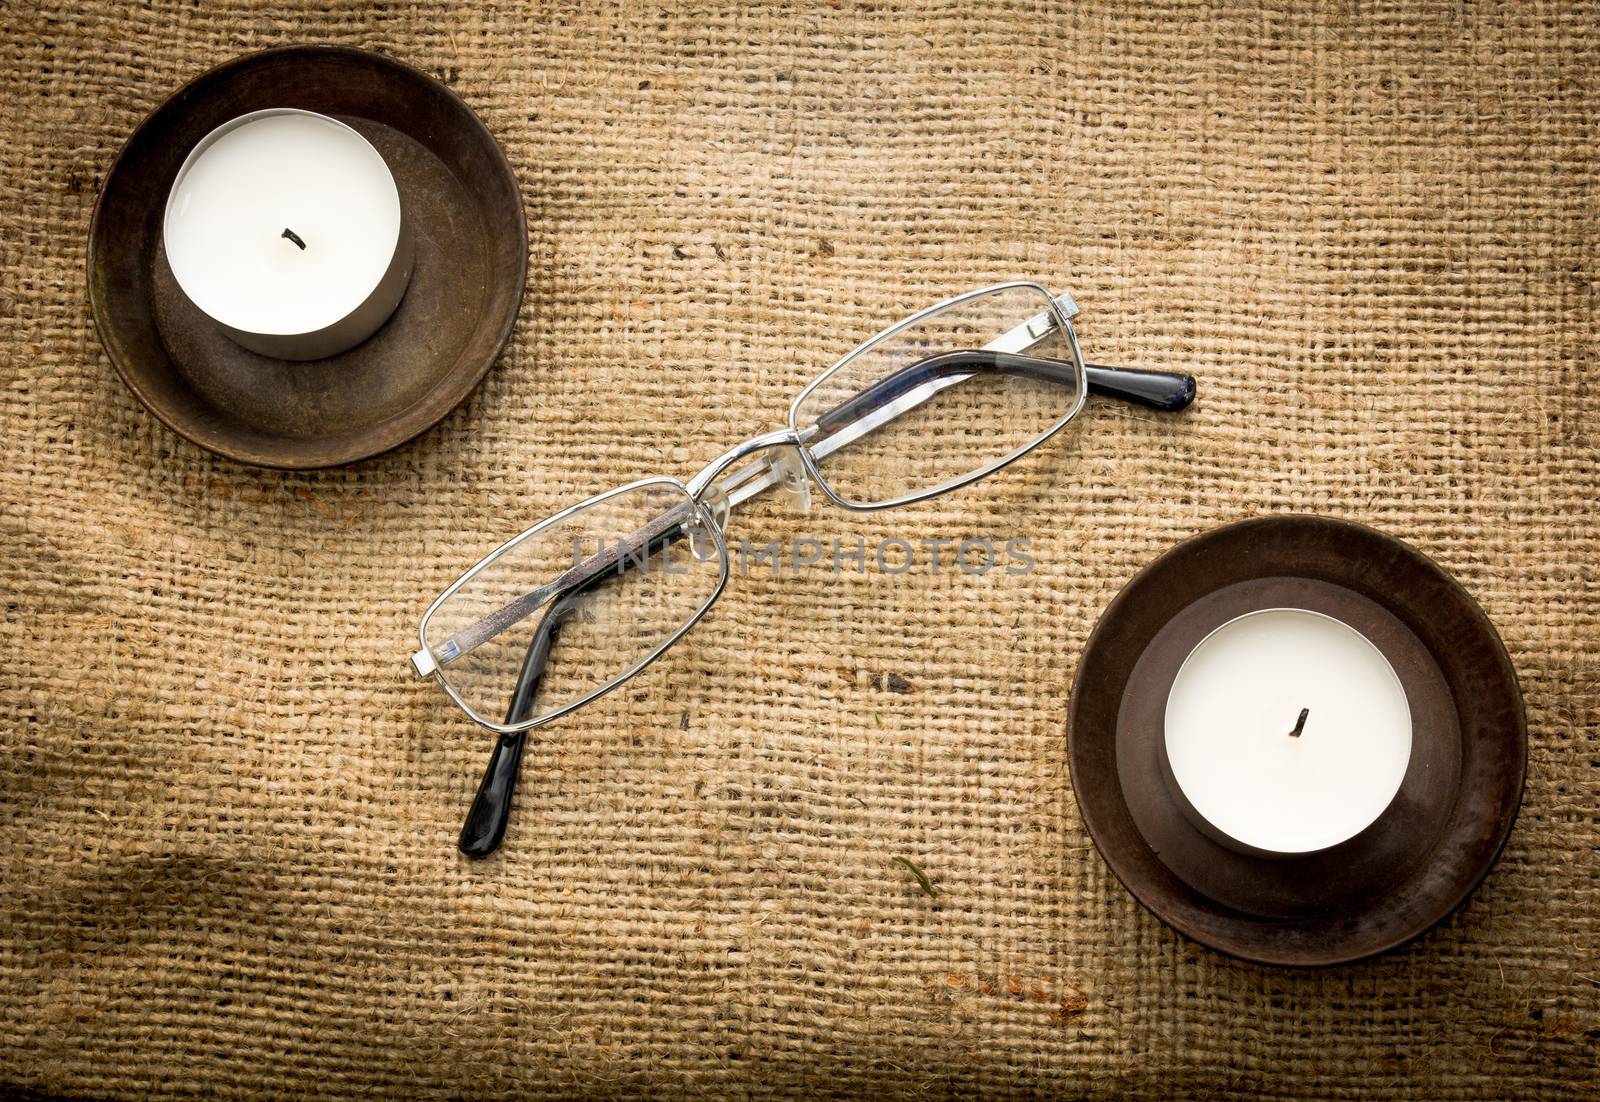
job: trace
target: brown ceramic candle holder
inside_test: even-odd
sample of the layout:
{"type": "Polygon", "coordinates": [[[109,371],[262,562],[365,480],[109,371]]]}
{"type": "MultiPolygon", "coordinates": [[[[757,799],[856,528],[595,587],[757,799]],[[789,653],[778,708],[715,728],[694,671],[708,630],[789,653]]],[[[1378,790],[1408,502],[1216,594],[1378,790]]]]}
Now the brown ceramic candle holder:
{"type": "Polygon", "coordinates": [[[1262,964],[1324,965],[1359,959],[1394,947],[1425,931],[1459,906],[1487,874],[1505,843],[1520,803],[1526,759],[1525,719],[1514,671],[1498,635],[1471,597],[1442,569],[1408,545],[1363,526],[1318,517],[1286,516],[1254,519],[1206,533],[1169,551],[1135,577],[1109,606],[1088,643],[1075,680],[1069,731],[1072,780],[1084,821],[1105,859],[1130,892],[1165,922],[1208,947],[1262,964]],[[1165,754],[1165,709],[1172,684],[1187,655],[1215,628],[1250,611],[1288,607],[1324,613],[1350,625],[1376,645],[1400,678],[1412,713],[1411,760],[1395,800],[1368,829],[1337,846],[1301,857],[1253,853],[1208,831],[1173,781],[1165,754]]]}
{"type": "Polygon", "coordinates": [[[276,49],[236,59],[200,76],[159,106],[132,135],[107,176],[90,228],[89,293],[97,328],[112,364],[135,395],[169,428],[205,448],[245,463],[282,468],[316,468],[351,462],[392,448],[428,429],[464,400],[491,367],[510,336],[523,291],[528,243],[518,183],[500,147],[466,104],[436,80],[391,58],[352,48],[319,46],[276,49]],[[328,359],[296,362],[259,355],[236,343],[181,292],[161,245],[163,213],[176,174],[194,145],[224,122],[254,111],[285,106],[333,116],[360,132],[378,150],[393,173],[414,244],[414,268],[409,286],[389,321],[365,342],[328,359]]]}

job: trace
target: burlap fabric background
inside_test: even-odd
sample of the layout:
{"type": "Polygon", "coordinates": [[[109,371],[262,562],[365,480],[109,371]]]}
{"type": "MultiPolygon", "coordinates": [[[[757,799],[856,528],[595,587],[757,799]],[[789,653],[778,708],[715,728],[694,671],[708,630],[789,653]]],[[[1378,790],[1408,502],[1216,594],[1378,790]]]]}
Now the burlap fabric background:
{"type": "Polygon", "coordinates": [[[6,4],[0,61],[0,359],[5,611],[0,643],[0,1081],[17,1091],[62,1095],[743,1096],[1000,1094],[1525,1097],[1593,1093],[1600,1019],[1596,771],[1600,731],[1595,339],[1600,17],[1550,4],[1251,6],[948,3],[915,8],[383,4],[340,12],[292,4],[88,3],[6,4]],[[1504,860],[1463,911],[1420,942],[1371,963],[1306,974],[1245,967],[1174,936],[1123,893],[1086,838],[1066,770],[1068,684],[1095,617],[1135,569],[1184,536],[1277,509],[1371,522],[1414,543],[1459,575],[1500,628],[1524,682],[1532,734],[1528,797],[1504,860]],[[435,431],[377,461],[308,476],[246,470],[187,445],[154,422],[112,375],[85,308],[84,241],[97,187],[129,130],[177,85],[230,55],[303,40],[352,43],[390,52],[443,78],[479,111],[515,163],[531,224],[528,296],[509,352],[474,397],[435,431]],[[536,742],[505,850],[481,865],[458,857],[454,837],[486,756],[486,740],[403,665],[418,615],[440,586],[506,535],[575,498],[652,472],[686,474],[735,439],[773,425],[797,387],[876,326],[949,292],[1017,275],[1075,291],[1090,355],[1111,363],[1186,366],[1202,379],[1199,406],[1178,420],[1096,401],[1068,440],[988,483],[923,507],[856,520],[771,500],[738,519],[735,538],[1032,538],[1033,574],[934,572],[751,571],[656,670],[536,742]],[[942,890],[931,902],[892,857],[918,861],[942,890]]]}

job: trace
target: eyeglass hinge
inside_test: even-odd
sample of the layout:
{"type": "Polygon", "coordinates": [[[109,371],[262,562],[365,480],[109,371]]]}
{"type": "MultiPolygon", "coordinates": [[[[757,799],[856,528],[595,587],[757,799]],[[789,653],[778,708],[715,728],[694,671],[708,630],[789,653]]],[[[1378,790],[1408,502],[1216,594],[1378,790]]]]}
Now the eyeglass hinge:
{"type": "Polygon", "coordinates": [[[436,661],[430,649],[423,648],[410,656],[410,661],[418,677],[426,677],[436,672],[438,668],[436,661]]]}
{"type": "Polygon", "coordinates": [[[1078,315],[1079,310],[1070,293],[1063,292],[1055,300],[1056,306],[1061,315],[1067,320],[1071,320],[1078,315]]]}

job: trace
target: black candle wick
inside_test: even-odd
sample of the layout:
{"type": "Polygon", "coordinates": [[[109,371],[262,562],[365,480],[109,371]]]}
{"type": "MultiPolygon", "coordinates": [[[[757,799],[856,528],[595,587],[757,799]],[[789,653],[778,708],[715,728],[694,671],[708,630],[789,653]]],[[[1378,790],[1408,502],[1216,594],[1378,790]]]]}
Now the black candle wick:
{"type": "Polygon", "coordinates": [[[1289,733],[1290,737],[1299,738],[1302,733],[1309,715],[1309,707],[1301,709],[1296,725],[1289,733]]]}
{"type": "Polygon", "coordinates": [[[302,238],[297,235],[290,228],[285,228],[281,235],[282,238],[290,240],[303,251],[306,249],[306,245],[302,238]]]}

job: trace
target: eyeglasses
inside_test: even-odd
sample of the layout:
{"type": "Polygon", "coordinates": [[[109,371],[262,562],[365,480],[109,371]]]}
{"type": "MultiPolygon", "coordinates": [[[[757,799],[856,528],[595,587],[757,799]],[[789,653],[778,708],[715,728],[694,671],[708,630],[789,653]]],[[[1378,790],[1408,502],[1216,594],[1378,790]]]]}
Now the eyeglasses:
{"type": "Polygon", "coordinates": [[[497,847],[503,835],[525,733],[576,709],[634,677],[687,632],[719,596],[729,577],[726,525],[733,509],[772,489],[807,507],[813,482],[830,501],[848,510],[882,510],[939,495],[991,474],[1052,438],[1079,413],[1091,391],[1172,412],[1187,407],[1196,392],[1192,376],[1086,365],[1071,320],[1078,310],[1069,295],[1054,296],[1037,283],[1010,281],[951,298],[894,324],[852,351],[801,391],[790,407],[786,426],[735,445],[684,483],[669,477],[646,478],[578,503],[527,529],[482,559],[443,592],[423,614],[413,666],[418,676],[432,676],[473,721],[501,735],[461,838],[462,851],[481,857],[497,847]]]}

